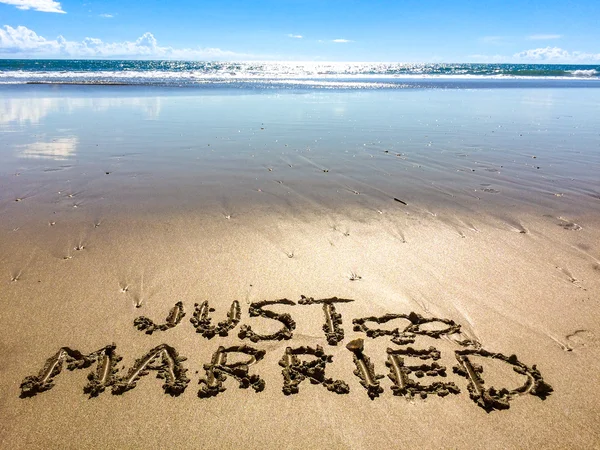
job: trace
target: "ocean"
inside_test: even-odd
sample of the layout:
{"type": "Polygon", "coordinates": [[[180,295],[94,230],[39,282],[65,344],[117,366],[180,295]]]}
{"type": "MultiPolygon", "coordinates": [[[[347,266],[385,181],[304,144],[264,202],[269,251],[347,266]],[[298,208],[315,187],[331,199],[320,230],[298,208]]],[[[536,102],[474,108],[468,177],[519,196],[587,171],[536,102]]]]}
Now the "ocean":
{"type": "Polygon", "coordinates": [[[382,63],[278,62],[216,62],[111,60],[8,60],[0,60],[0,84],[42,83],[57,84],[106,84],[217,87],[221,86],[242,88],[273,89],[299,88],[318,89],[375,89],[517,87],[600,87],[600,65],[506,64],[438,64],[382,63]]]}

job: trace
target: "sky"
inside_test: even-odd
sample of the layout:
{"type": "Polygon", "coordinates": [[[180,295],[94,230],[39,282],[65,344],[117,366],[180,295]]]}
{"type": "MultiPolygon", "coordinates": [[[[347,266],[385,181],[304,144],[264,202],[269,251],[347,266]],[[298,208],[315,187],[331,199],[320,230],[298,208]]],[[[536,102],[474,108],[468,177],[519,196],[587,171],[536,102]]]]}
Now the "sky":
{"type": "Polygon", "coordinates": [[[93,58],[223,60],[438,62],[574,63],[585,64],[600,64],[600,8],[595,0],[449,0],[226,0],[214,1],[192,0],[97,1],[51,0],[0,0],[0,58],[93,58]]]}

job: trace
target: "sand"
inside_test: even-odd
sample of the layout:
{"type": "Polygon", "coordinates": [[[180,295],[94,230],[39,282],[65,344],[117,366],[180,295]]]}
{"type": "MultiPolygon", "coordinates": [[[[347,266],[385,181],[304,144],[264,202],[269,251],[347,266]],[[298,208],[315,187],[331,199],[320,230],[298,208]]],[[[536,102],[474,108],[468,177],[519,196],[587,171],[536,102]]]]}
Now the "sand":
{"type": "MultiPolygon", "coordinates": [[[[382,445],[497,447],[590,447],[598,443],[598,332],[597,293],[600,286],[600,269],[594,256],[599,238],[597,218],[578,217],[582,230],[566,230],[555,218],[519,217],[526,234],[504,224],[473,221],[473,229],[449,227],[435,217],[409,217],[405,211],[395,211],[358,221],[336,217],[337,231],[327,219],[308,215],[299,220],[262,216],[207,219],[175,217],[105,220],[101,224],[70,222],[3,233],[5,278],[2,291],[2,443],[8,447],[115,447],[168,446],[265,447],[315,448],[324,446],[360,448],[382,445]],[[87,354],[114,343],[122,360],[114,377],[125,377],[135,361],[160,344],[171,346],[183,357],[190,381],[183,393],[172,398],[152,372],[138,381],[135,388],[116,396],[114,386],[92,399],[83,390],[95,365],[70,373],[65,367],[52,388],[29,398],[18,398],[24,377],[40,373],[47,359],[64,346],[87,354]],[[436,339],[418,334],[412,348],[440,350],[447,376],[416,379],[426,385],[439,381],[455,383],[461,393],[444,396],[394,395],[386,349],[407,348],[390,342],[394,334],[373,338],[353,329],[352,319],[413,312],[428,318],[447,319],[460,326],[461,335],[436,339]],[[467,380],[452,372],[462,338],[474,340],[487,350],[517,357],[530,368],[535,364],[554,391],[544,400],[530,394],[516,395],[508,410],[486,411],[469,397],[467,380]],[[238,389],[238,381],[228,374],[220,392],[202,397],[199,385],[217,348],[243,345],[266,353],[248,371],[264,380],[264,390],[238,389]],[[288,347],[320,347],[330,358],[324,376],[345,382],[350,392],[339,394],[307,381],[297,386],[297,393],[288,396],[280,362],[288,347]],[[228,319],[233,300],[240,302],[240,321],[223,336],[204,336],[191,322],[195,303],[209,302],[213,327],[228,319]],[[365,350],[380,386],[372,401],[356,372],[353,354],[344,345],[356,338],[365,338],[365,350]],[[321,304],[301,305],[301,295],[322,299],[338,297],[355,301],[335,304],[344,337],[331,346],[322,327],[327,322],[321,304]],[[134,326],[134,320],[143,315],[158,324],[169,324],[169,312],[179,301],[186,316],[151,334],[134,326]],[[279,312],[275,320],[249,316],[257,301],[291,300],[264,310],[279,312]],[[74,236],[68,229],[87,231],[82,250],[71,250],[50,244],[74,236]],[[238,333],[248,325],[257,334],[275,334],[271,340],[240,339],[238,333]],[[287,333],[289,321],[278,322],[283,314],[290,314],[295,327],[287,333]],[[402,223],[403,237],[394,232],[390,223],[402,223]]],[[[516,389],[528,380],[479,357],[496,388],[516,389]]],[[[407,319],[393,321],[384,329],[406,328],[407,319]]],[[[407,357],[407,362],[422,364],[427,360],[407,357]]],[[[437,323],[432,329],[445,329],[447,324],[437,323]]]]}
{"type": "MultiPolygon", "coordinates": [[[[64,165],[64,161],[45,162],[30,171],[3,173],[0,224],[0,446],[4,448],[325,448],[458,448],[591,448],[600,446],[600,313],[600,209],[598,184],[562,182],[554,191],[535,168],[468,174],[476,178],[467,183],[453,167],[434,176],[418,172],[413,163],[383,150],[375,152],[371,169],[404,170],[407,179],[383,176],[362,180],[349,159],[326,170],[290,157],[249,163],[245,175],[199,181],[189,173],[134,180],[131,173],[142,173],[127,158],[114,166],[83,162],[71,169],[43,172],[64,165]]],[[[486,165],[453,155],[464,166],[486,165]]]]}

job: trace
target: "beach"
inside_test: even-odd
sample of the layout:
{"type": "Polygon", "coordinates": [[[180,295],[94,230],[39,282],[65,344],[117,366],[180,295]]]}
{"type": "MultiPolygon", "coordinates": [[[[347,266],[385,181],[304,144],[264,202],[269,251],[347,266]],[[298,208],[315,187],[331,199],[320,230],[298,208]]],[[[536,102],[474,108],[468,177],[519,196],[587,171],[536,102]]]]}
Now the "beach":
{"type": "Polygon", "coordinates": [[[490,83],[403,89],[332,89],[299,87],[297,83],[286,88],[47,85],[0,85],[0,304],[0,446],[7,448],[206,448],[395,448],[406,445],[421,448],[598,448],[600,440],[600,313],[600,137],[597,132],[599,89],[524,84],[504,89],[490,83]]]}

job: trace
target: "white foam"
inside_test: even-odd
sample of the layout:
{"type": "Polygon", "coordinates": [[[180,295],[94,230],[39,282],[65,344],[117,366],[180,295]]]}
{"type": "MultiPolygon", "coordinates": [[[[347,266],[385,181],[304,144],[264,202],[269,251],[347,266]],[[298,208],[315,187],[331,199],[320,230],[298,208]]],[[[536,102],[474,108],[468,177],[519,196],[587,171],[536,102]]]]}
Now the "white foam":
{"type": "Polygon", "coordinates": [[[598,71],[594,69],[589,69],[587,70],[577,70],[569,71],[573,76],[578,77],[594,77],[600,74],[599,73],[598,71]]]}
{"type": "Polygon", "coordinates": [[[161,65],[167,70],[115,70],[93,71],[38,71],[14,70],[0,71],[0,83],[46,82],[65,83],[72,83],[178,84],[195,84],[260,83],[281,86],[287,84],[319,87],[366,88],[389,88],[408,87],[401,84],[403,80],[414,83],[419,80],[548,80],[581,80],[600,79],[598,71],[594,69],[584,69],[574,70],[558,76],[505,74],[502,68],[486,67],[480,68],[488,73],[482,74],[473,74],[467,72],[480,69],[468,65],[440,65],[397,63],[328,63],[306,62],[245,62],[241,63],[201,63],[188,65],[192,70],[181,70],[186,64],[161,65]]]}

